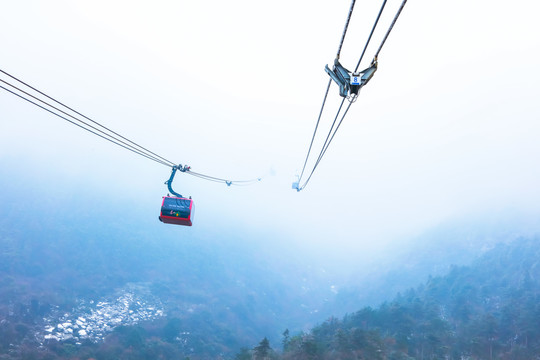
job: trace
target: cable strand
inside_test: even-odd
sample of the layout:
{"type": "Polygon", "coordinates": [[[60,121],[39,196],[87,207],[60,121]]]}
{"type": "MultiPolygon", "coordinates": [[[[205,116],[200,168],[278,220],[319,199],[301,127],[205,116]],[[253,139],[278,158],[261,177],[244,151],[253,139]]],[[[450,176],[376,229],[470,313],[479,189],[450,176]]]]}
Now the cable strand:
{"type": "Polygon", "coordinates": [[[156,154],[142,146],[126,138],[114,131],[97,122],[66,105],[52,97],[39,90],[32,86],[26,83],[14,76],[1,69],[0,68],[0,72],[1,72],[31,89],[51,100],[82,117],[101,127],[115,135],[127,141],[145,151],[153,155],[174,166],[174,163],[156,154]]]}
{"type": "Polygon", "coordinates": [[[302,170],[301,174],[299,177],[299,181],[301,180],[305,170],[310,154],[313,144],[318,128],[323,111],[327,98],[332,80],[333,79],[329,79],[328,85],[326,91],[320,111],[310,144],[305,160],[302,170]]]}
{"type": "MultiPolygon", "coordinates": [[[[177,165],[173,162],[164,158],[108,128],[55,99],[3,70],[0,68],[0,72],[6,75],[36,92],[58,104],[107,131],[108,133],[57,107],[2,79],[0,81],[21,93],[18,93],[0,85],[0,88],[40,108],[80,128],[123,148],[168,167],[176,167],[177,165]],[[44,106],[27,98],[31,98],[45,105],[44,106]],[[126,140],[129,144],[119,139],[120,138],[126,140]],[[74,120],[66,118],[69,117],[74,120]],[[23,96],[24,93],[27,97],[23,96]]],[[[235,185],[239,186],[248,185],[255,182],[261,181],[262,178],[247,180],[235,180],[233,181],[189,171],[183,171],[196,177],[210,181],[224,183],[228,185],[235,185]]]]}
{"type": "Polygon", "coordinates": [[[392,22],[388,30],[376,53],[375,54],[374,58],[378,58],[378,56],[387,39],[403,9],[407,1],[408,0],[403,0],[401,5],[392,22]]]}
{"type": "Polygon", "coordinates": [[[157,160],[154,158],[152,158],[147,155],[137,151],[131,148],[129,148],[121,144],[116,142],[112,139],[104,136],[71,120],[29,99],[8,89],[1,85],[0,84],[0,88],[40,108],[69,122],[74,125],[83,129],[93,134],[124,148],[149,159],[169,167],[171,166],[161,160],[157,160]]]}
{"type": "Polygon", "coordinates": [[[109,134],[98,128],[97,128],[70,114],[31,94],[25,91],[14,85],[9,83],[4,80],[0,79],[0,82],[4,83],[11,87],[28,96],[65,115],[69,117],[100,133],[103,134],[102,138],[106,137],[112,139],[115,144],[119,145],[119,143],[123,144],[125,149],[131,149],[135,152],[141,154],[145,154],[149,158],[155,160],[159,160],[160,163],[165,163],[156,157],[146,153],[135,147],[109,134]]]}
{"type": "MultiPolygon", "coordinates": [[[[318,159],[315,164],[309,176],[301,187],[298,188],[298,191],[302,190],[306,187],[315,171],[321,161],[332,141],[335,135],[339,129],[352,104],[350,101],[342,117],[333,133],[328,142],[322,149],[318,159]]],[[[340,111],[341,111],[341,106],[336,117],[338,116],[340,111]]]]}
{"type": "Polygon", "coordinates": [[[361,62],[369,44],[373,34],[376,28],[378,23],[386,4],[387,0],[384,0],[377,17],[375,22],[373,26],[367,41],[362,52],[355,69],[355,72],[357,72],[361,62]]]}
{"type": "Polygon", "coordinates": [[[346,21],[344,29],[342,35],[340,43],[338,49],[336,57],[338,60],[340,57],[340,55],[342,47],[348,28],[349,24],[353,11],[355,3],[355,0],[352,0],[346,21]]]}

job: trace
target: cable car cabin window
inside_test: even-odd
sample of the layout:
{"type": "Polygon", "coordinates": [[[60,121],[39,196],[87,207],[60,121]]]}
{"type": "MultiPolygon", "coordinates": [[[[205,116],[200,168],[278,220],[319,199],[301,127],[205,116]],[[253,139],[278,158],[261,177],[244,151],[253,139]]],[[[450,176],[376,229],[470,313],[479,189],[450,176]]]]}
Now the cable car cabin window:
{"type": "Polygon", "coordinates": [[[159,218],[161,222],[180,225],[192,226],[193,209],[194,211],[193,201],[190,199],[174,197],[164,197],[159,218]]]}

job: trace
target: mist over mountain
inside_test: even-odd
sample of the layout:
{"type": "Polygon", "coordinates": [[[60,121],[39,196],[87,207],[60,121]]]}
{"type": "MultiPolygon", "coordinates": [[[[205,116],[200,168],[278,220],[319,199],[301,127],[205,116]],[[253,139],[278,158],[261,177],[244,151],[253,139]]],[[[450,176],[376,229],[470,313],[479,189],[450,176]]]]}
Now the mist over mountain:
{"type": "Polygon", "coordinates": [[[346,276],[339,264],[316,256],[295,244],[274,234],[243,231],[221,224],[218,228],[202,230],[165,227],[156,220],[159,203],[152,209],[144,196],[139,198],[107,192],[80,192],[70,181],[44,176],[35,184],[30,177],[16,184],[4,180],[0,224],[0,281],[1,351],[9,359],[25,356],[60,358],[118,357],[130,348],[148,358],[188,356],[193,359],[233,358],[240,348],[253,346],[266,337],[272,345],[281,344],[283,330],[288,329],[292,336],[313,327],[329,318],[354,313],[364,306],[375,307],[433,276],[445,274],[454,265],[467,265],[502,240],[511,241],[517,234],[510,231],[513,223],[487,229],[450,225],[411,241],[411,245],[389,249],[368,263],[358,264],[357,270],[346,276]]]}
{"type": "Polygon", "coordinates": [[[0,13],[0,275],[0,360],[136,360],[140,359],[223,360],[333,359],[352,360],[505,360],[540,359],[537,241],[540,230],[540,108],[538,104],[540,76],[540,1],[363,1],[98,1],[4,1],[0,13]],[[179,163],[193,171],[176,175],[173,188],[195,202],[193,227],[165,225],[157,220],[163,195],[169,191],[164,183],[179,163]]]}
{"type": "Polygon", "coordinates": [[[352,273],[347,279],[344,286],[340,288],[332,304],[333,308],[333,314],[338,315],[357,311],[359,306],[376,306],[394,297],[397,293],[406,291],[433,276],[441,276],[447,274],[454,266],[468,265],[475,261],[500,243],[508,243],[521,238],[532,238],[536,237],[540,228],[538,217],[512,212],[507,212],[490,217],[472,217],[467,220],[453,221],[436,227],[420,235],[385,248],[384,255],[375,257],[369,266],[352,273]]]}
{"type": "Polygon", "coordinates": [[[304,333],[294,334],[284,331],[282,352],[277,346],[277,352],[263,341],[251,350],[245,348],[237,354],[237,359],[261,358],[262,353],[274,359],[478,359],[534,359],[538,357],[540,347],[539,310],[538,304],[540,289],[539,252],[540,238],[520,238],[496,245],[468,266],[453,266],[449,272],[441,276],[430,277],[427,281],[398,295],[376,307],[365,307],[340,319],[332,318],[304,333]]]}
{"type": "Polygon", "coordinates": [[[307,262],[296,262],[297,254],[291,244],[287,253],[272,245],[283,243],[268,234],[244,234],[232,237],[230,229],[222,228],[202,234],[190,228],[166,227],[157,221],[160,197],[149,211],[141,210],[137,200],[121,194],[111,199],[103,194],[97,196],[78,191],[73,185],[53,178],[42,178],[40,183],[25,181],[15,185],[6,181],[3,185],[0,230],[0,297],[5,300],[0,303],[4,340],[2,353],[13,350],[15,359],[20,353],[17,346],[31,344],[30,348],[53,342],[67,343],[81,346],[85,343],[101,342],[121,326],[153,326],[158,328],[156,336],[168,338],[177,346],[177,353],[202,358],[214,358],[220,354],[233,354],[242,344],[256,342],[264,335],[273,340],[279,339],[282,324],[286,322],[293,329],[307,328],[330,315],[318,312],[333,294],[331,279],[321,268],[307,262]],[[167,237],[154,235],[154,227],[165,229],[167,237]],[[16,332],[17,326],[25,331],[16,332]]]}

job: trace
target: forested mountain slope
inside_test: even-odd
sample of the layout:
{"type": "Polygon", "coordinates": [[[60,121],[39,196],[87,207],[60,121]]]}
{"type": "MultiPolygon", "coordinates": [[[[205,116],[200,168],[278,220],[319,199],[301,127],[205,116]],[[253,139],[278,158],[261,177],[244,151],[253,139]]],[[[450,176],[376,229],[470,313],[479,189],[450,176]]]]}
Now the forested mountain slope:
{"type": "MultiPolygon", "coordinates": [[[[283,341],[283,352],[263,351],[275,358],[288,359],[491,359],[537,359],[540,355],[540,238],[517,239],[509,244],[500,244],[487,252],[470,266],[453,267],[447,275],[430,278],[425,284],[397,296],[392,301],[386,302],[377,308],[365,307],[340,319],[332,318],[308,332],[290,337],[286,331],[283,341]]],[[[260,349],[261,344],[252,351],[244,350],[237,355],[237,359],[262,356],[260,349]]]]}
{"type": "Polygon", "coordinates": [[[156,198],[155,207],[146,205],[144,196],[134,197],[118,194],[109,198],[103,194],[75,193],[70,185],[51,187],[39,184],[34,187],[4,183],[0,180],[2,188],[0,214],[0,359],[119,358],[126,351],[126,356],[161,354],[166,358],[214,359],[220,356],[232,357],[241,344],[255,342],[265,335],[272,339],[280,339],[281,324],[286,321],[299,328],[322,321],[314,312],[331,293],[329,280],[324,278],[324,274],[298,265],[294,260],[294,253],[276,255],[270,247],[278,241],[271,234],[257,235],[228,226],[204,231],[204,223],[189,229],[163,225],[157,219],[161,198],[156,198]]]}

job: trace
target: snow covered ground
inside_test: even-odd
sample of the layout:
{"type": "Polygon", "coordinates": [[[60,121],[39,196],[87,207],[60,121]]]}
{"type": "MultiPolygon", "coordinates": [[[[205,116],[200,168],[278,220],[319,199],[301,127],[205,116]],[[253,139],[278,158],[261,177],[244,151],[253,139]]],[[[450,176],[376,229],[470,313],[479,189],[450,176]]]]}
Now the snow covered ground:
{"type": "Polygon", "coordinates": [[[46,340],[56,340],[60,341],[71,340],[79,341],[84,339],[88,339],[95,342],[102,341],[107,334],[120,325],[133,325],[143,321],[156,319],[165,315],[161,301],[151,294],[146,284],[136,283],[131,283],[116,292],[115,296],[97,301],[80,300],[78,305],[72,312],[52,315],[44,319],[45,327],[36,333],[36,338],[42,342],[46,340]]]}

